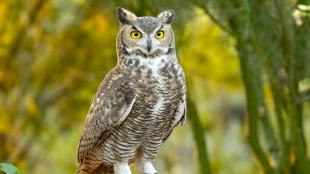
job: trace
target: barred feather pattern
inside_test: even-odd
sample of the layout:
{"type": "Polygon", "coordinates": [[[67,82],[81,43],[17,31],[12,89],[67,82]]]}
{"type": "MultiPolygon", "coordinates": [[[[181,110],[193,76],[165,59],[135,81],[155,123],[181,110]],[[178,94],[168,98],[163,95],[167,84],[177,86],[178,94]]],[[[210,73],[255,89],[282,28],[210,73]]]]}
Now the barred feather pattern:
{"type": "MultiPolygon", "coordinates": [[[[170,135],[173,130],[178,124],[182,125],[185,121],[186,115],[186,93],[185,76],[182,68],[178,61],[173,40],[166,49],[159,49],[149,53],[139,49],[128,49],[123,42],[122,33],[121,29],[117,39],[117,44],[118,62],[117,66],[108,73],[102,82],[96,94],[90,109],[88,113],[78,149],[77,161],[79,174],[104,174],[113,173],[113,165],[122,162],[133,162],[140,159],[148,161],[154,161],[161,145],[170,135]]],[[[150,26],[149,22],[139,26],[150,26]]],[[[155,20],[152,17],[146,21],[155,20]]],[[[173,39],[173,32],[171,31],[172,41],[173,39]]]]}
{"type": "MultiPolygon", "coordinates": [[[[127,81],[126,88],[132,89],[136,99],[127,118],[119,125],[108,131],[103,132],[100,136],[100,141],[97,140],[96,146],[92,148],[91,154],[84,160],[84,167],[87,166],[86,169],[94,169],[101,165],[109,167],[118,162],[123,161],[134,161],[138,151],[142,152],[142,158],[153,161],[154,160],[163,141],[167,139],[173,129],[180,122],[184,121],[186,92],[185,83],[185,77],[182,69],[178,62],[169,60],[164,56],[175,56],[170,53],[167,55],[162,55],[156,58],[150,60],[136,55],[132,56],[128,54],[119,67],[113,70],[111,74],[107,79],[116,79],[116,76],[122,76],[121,81],[127,81]],[[178,113],[182,116],[177,118],[178,113]],[[181,110],[178,108],[182,105],[181,110]]],[[[93,105],[100,103],[102,99],[95,98],[93,105]]],[[[113,89],[118,89],[114,86],[111,94],[116,93],[113,89]]],[[[108,85],[101,85],[106,88],[108,85]]]]}
{"type": "MultiPolygon", "coordinates": [[[[167,62],[163,59],[155,60],[154,61],[152,66],[158,66],[157,70],[148,66],[145,60],[133,57],[126,60],[124,68],[125,74],[129,74],[129,79],[133,79],[128,85],[133,89],[136,96],[136,101],[134,104],[130,113],[124,122],[113,131],[101,148],[103,156],[104,163],[111,165],[118,161],[125,159],[130,160],[134,160],[137,149],[141,148],[144,158],[148,160],[154,160],[157,154],[159,148],[162,143],[170,134],[175,125],[175,121],[179,105],[185,102],[185,93],[184,74],[179,64],[167,62]],[[126,72],[126,68],[130,70],[130,72],[126,72]]],[[[185,112],[183,107],[183,114],[185,112]]]]}

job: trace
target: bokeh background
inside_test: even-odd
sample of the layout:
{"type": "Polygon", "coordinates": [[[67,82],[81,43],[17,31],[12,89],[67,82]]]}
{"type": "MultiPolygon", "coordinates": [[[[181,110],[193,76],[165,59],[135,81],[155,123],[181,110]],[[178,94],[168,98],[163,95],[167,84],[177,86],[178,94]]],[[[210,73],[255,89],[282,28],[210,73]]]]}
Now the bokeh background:
{"type": "Polygon", "coordinates": [[[172,135],[162,146],[156,164],[159,174],[194,174],[198,173],[231,174],[246,174],[269,173],[286,174],[295,173],[306,174],[310,172],[309,150],[310,136],[310,109],[309,105],[310,85],[310,45],[309,0],[182,0],[127,0],[0,0],[0,162],[9,162],[15,164],[24,174],[61,174],[74,173],[76,169],[76,155],[79,138],[89,106],[102,78],[116,63],[115,40],[119,27],[115,7],[120,6],[135,12],[138,16],[147,15],[155,16],[161,11],[171,9],[176,10],[176,16],[173,26],[175,32],[177,53],[188,79],[189,106],[187,123],[182,127],[176,128],[172,135]]]}

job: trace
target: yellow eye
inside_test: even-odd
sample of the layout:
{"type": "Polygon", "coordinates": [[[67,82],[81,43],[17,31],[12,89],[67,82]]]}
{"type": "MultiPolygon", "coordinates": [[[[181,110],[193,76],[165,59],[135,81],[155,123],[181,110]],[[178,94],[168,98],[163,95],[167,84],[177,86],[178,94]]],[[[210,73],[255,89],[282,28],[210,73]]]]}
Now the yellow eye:
{"type": "Polygon", "coordinates": [[[141,38],[142,35],[141,32],[137,31],[132,31],[130,34],[130,35],[133,39],[137,39],[141,38]]]}
{"type": "Polygon", "coordinates": [[[156,32],[155,37],[158,39],[162,39],[164,36],[164,31],[160,30],[156,32]]]}

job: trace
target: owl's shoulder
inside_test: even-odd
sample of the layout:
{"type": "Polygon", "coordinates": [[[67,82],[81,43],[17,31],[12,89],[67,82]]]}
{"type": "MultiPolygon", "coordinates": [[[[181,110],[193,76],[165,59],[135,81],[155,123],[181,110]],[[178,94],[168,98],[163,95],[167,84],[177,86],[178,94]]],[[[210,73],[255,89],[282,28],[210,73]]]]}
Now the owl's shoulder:
{"type": "Polygon", "coordinates": [[[97,93],[101,93],[105,91],[108,91],[119,88],[119,86],[127,82],[128,80],[128,78],[125,73],[124,73],[117,67],[114,68],[108,72],[101,82],[99,87],[97,91],[97,93]]]}

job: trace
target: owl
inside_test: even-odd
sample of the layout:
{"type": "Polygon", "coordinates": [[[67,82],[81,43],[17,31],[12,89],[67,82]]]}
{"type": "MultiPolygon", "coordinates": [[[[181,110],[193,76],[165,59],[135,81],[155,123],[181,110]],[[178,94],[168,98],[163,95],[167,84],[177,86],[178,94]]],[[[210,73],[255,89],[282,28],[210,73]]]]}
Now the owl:
{"type": "Polygon", "coordinates": [[[175,48],[174,33],[171,27],[175,14],[173,10],[168,10],[161,13],[156,17],[137,17],[134,13],[122,8],[117,8],[117,12],[120,24],[120,28],[116,42],[118,63],[106,76],[101,83],[94,98],[86,119],[78,148],[77,160],[78,174],[93,174],[97,173],[102,174],[112,173],[119,174],[132,174],[129,165],[135,161],[140,174],[156,174],[157,172],[154,166],[155,159],[161,145],[168,138],[175,127],[184,123],[186,119],[186,87],[185,76],[181,66],[178,61],[175,48]]]}

